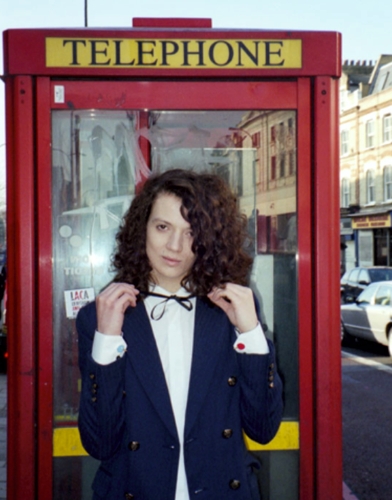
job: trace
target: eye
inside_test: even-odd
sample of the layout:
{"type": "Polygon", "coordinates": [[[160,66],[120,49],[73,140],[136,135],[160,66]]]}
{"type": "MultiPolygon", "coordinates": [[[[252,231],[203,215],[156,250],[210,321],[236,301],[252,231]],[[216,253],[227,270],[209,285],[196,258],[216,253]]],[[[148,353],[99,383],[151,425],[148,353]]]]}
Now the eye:
{"type": "Polygon", "coordinates": [[[159,231],[163,231],[167,229],[167,225],[162,223],[160,223],[156,225],[156,227],[159,231]]]}

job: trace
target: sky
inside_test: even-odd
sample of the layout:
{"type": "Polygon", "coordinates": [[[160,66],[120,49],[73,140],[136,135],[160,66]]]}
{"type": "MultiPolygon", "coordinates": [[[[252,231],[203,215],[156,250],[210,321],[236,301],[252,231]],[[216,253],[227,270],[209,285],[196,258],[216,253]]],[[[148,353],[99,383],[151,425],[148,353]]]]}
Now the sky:
{"type": "MultiPolygon", "coordinates": [[[[213,28],[334,31],[342,33],[343,39],[342,58],[346,60],[376,61],[380,54],[392,54],[392,39],[390,35],[392,27],[392,2],[384,0],[375,0],[365,3],[354,0],[332,0],[321,2],[317,0],[277,0],[263,3],[259,0],[198,0],[194,2],[179,0],[144,0],[137,2],[126,0],[88,0],[88,14],[87,19],[89,27],[131,27],[133,17],[193,17],[211,18],[213,28]]],[[[85,22],[84,12],[85,0],[0,0],[0,32],[12,28],[52,28],[83,27],[85,22]]],[[[4,85],[0,80],[0,209],[3,204],[5,176],[5,141],[4,85]]],[[[3,74],[3,46],[1,37],[0,44],[0,74],[3,74]]]]}

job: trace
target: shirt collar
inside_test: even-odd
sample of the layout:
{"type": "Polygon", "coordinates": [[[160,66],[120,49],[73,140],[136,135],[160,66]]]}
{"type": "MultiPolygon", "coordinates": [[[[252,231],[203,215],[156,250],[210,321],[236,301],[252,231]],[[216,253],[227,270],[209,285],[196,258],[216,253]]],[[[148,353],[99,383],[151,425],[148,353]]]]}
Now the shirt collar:
{"type": "MultiPolygon", "coordinates": [[[[149,285],[149,291],[157,293],[168,296],[175,295],[182,297],[186,297],[190,295],[190,294],[184,287],[180,287],[176,292],[170,292],[168,291],[164,288],[158,285],[151,283],[149,285]]],[[[146,297],[148,298],[152,298],[154,297],[148,296],[146,297]]]]}

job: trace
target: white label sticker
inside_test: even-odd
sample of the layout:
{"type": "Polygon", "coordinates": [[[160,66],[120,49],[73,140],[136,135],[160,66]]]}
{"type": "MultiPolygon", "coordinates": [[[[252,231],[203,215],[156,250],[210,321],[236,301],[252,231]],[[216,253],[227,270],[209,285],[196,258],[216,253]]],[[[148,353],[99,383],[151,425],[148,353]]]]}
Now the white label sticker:
{"type": "Polygon", "coordinates": [[[54,102],[57,103],[64,103],[65,101],[65,91],[64,86],[56,85],[54,87],[54,102]]]}
{"type": "Polygon", "coordinates": [[[94,288],[84,288],[82,289],[68,290],[64,292],[65,303],[66,311],[67,318],[72,319],[76,318],[77,314],[82,307],[95,299],[95,295],[94,288]]]}

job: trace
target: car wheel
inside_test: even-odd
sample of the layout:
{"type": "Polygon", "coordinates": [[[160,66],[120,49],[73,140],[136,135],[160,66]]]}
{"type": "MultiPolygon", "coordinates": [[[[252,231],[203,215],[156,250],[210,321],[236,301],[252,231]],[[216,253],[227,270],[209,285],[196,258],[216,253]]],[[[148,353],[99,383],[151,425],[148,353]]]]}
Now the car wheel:
{"type": "MultiPolygon", "coordinates": [[[[347,331],[342,321],[341,322],[341,345],[345,345],[347,346],[352,343],[353,338],[352,337],[347,331]]],[[[391,348],[392,346],[392,341],[391,343],[391,348]]]]}
{"type": "Polygon", "coordinates": [[[388,330],[388,346],[389,354],[392,358],[392,325],[388,330]]]}

